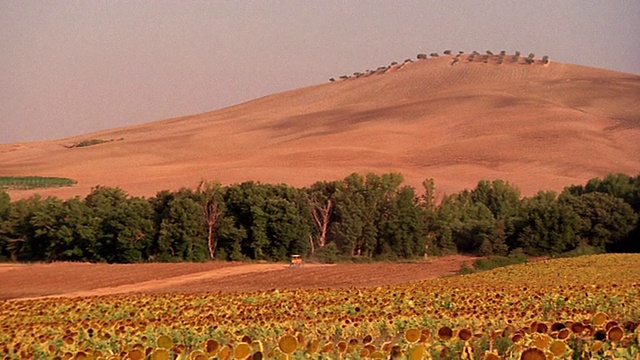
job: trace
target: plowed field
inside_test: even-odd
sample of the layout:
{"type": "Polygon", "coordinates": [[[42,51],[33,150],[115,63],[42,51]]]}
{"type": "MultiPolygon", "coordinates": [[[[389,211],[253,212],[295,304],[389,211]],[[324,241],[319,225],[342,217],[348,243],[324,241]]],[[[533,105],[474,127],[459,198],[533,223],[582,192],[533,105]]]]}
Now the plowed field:
{"type": "Polygon", "coordinates": [[[436,278],[456,273],[464,263],[471,263],[474,258],[463,256],[448,256],[415,263],[340,264],[335,265],[307,264],[301,267],[291,268],[286,264],[228,263],[224,262],[198,263],[110,264],[62,263],[23,265],[0,265],[0,300],[48,297],[77,297],[133,293],[155,293],[237,291],[254,291],[274,289],[365,287],[395,284],[436,278]]]}

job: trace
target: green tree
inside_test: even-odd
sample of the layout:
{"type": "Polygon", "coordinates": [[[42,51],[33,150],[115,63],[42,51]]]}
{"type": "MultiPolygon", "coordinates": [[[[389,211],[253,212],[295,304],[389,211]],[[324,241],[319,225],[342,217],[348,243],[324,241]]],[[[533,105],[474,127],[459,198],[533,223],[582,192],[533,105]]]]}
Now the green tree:
{"type": "Polygon", "coordinates": [[[381,218],[378,224],[380,235],[378,239],[378,247],[375,255],[386,257],[391,253],[393,257],[406,258],[422,257],[425,253],[425,230],[424,217],[419,204],[417,195],[412,187],[404,186],[392,196],[387,198],[381,208],[381,218]]]}
{"type": "Polygon", "coordinates": [[[584,185],[574,185],[566,188],[564,192],[576,195],[581,195],[596,192],[608,194],[622,199],[629,204],[633,208],[635,212],[640,212],[640,175],[633,177],[623,174],[611,174],[602,179],[598,178],[591,179],[584,185]]]}
{"type": "Polygon", "coordinates": [[[9,254],[7,248],[8,243],[9,239],[10,229],[10,222],[9,222],[11,211],[11,200],[9,195],[2,189],[0,189],[0,260],[8,258],[9,254]]]}
{"type": "Polygon", "coordinates": [[[482,180],[473,191],[465,190],[459,193],[445,197],[438,208],[435,219],[436,244],[446,252],[450,252],[453,247],[456,251],[481,255],[505,255],[508,251],[506,243],[507,236],[511,229],[515,214],[520,206],[518,190],[501,181],[490,182],[482,180]]]}
{"type": "MultiPolygon", "coordinates": [[[[290,188],[284,189],[282,184],[279,190],[284,192],[273,198],[267,200],[265,210],[268,215],[267,233],[270,243],[268,250],[269,256],[271,260],[284,260],[289,259],[292,254],[305,254],[309,251],[310,245],[307,239],[311,236],[311,229],[309,219],[303,212],[296,200],[298,190],[290,188]]],[[[308,210],[305,206],[303,210],[308,210]]]]}
{"type": "Polygon", "coordinates": [[[247,235],[241,246],[243,254],[254,259],[283,260],[294,254],[306,254],[310,248],[310,242],[312,222],[309,210],[309,202],[305,190],[297,189],[284,185],[270,185],[248,182],[237,185],[228,188],[225,194],[228,214],[235,219],[235,227],[247,235]]]}
{"type": "Polygon", "coordinates": [[[520,211],[521,206],[520,195],[520,190],[508,183],[501,180],[495,180],[491,182],[485,180],[478,182],[476,187],[471,193],[471,198],[474,203],[482,203],[488,208],[496,219],[506,219],[516,216],[520,211]]]}
{"type": "Polygon", "coordinates": [[[195,200],[195,196],[192,190],[183,188],[175,192],[162,192],[157,195],[154,203],[157,233],[151,252],[154,258],[163,261],[201,261],[209,258],[206,229],[203,225],[204,217],[201,205],[195,200]]]}
{"type": "Polygon", "coordinates": [[[378,224],[381,217],[381,206],[393,196],[403,180],[402,175],[393,173],[380,176],[370,173],[365,178],[358,174],[351,174],[342,181],[337,188],[335,196],[336,200],[335,211],[336,219],[331,229],[331,234],[342,254],[350,256],[359,256],[372,257],[379,246],[378,242],[379,232],[378,224]]]}
{"type": "Polygon", "coordinates": [[[248,237],[245,229],[236,227],[234,217],[225,213],[225,215],[218,221],[216,233],[218,240],[218,250],[215,257],[224,260],[240,261],[246,259],[247,257],[242,251],[242,243],[248,237]]]}
{"type": "Polygon", "coordinates": [[[9,217],[4,226],[4,252],[9,255],[12,261],[40,261],[44,260],[44,256],[46,244],[39,243],[36,239],[35,229],[31,224],[31,220],[38,209],[42,206],[43,200],[39,195],[35,195],[26,199],[22,199],[12,203],[10,207],[9,217]]]}
{"type": "Polygon", "coordinates": [[[98,246],[97,239],[100,228],[99,219],[93,215],[92,211],[80,198],[74,198],[64,201],[53,198],[47,198],[33,214],[30,223],[34,230],[34,241],[42,245],[42,253],[37,257],[47,261],[87,261],[92,262],[104,260],[98,246]]]}
{"type": "Polygon", "coordinates": [[[93,189],[85,199],[86,204],[98,219],[100,224],[100,230],[97,236],[96,247],[103,258],[110,263],[122,263],[139,262],[145,260],[149,257],[148,251],[154,238],[153,208],[150,202],[142,198],[130,197],[121,189],[100,186],[93,189]]]}
{"type": "Polygon", "coordinates": [[[571,206],[557,201],[555,192],[546,192],[540,191],[534,197],[525,199],[523,206],[523,213],[510,244],[510,249],[521,248],[529,255],[540,255],[559,254],[573,249],[579,245],[580,239],[578,233],[580,226],[580,219],[571,206]]]}
{"type": "Polygon", "coordinates": [[[330,236],[334,240],[341,255],[346,255],[350,256],[355,253],[358,242],[362,243],[361,239],[365,223],[365,217],[364,212],[366,208],[366,202],[363,194],[364,190],[364,179],[358,174],[352,174],[343,180],[337,187],[335,195],[335,205],[334,209],[335,219],[333,225],[330,229],[330,236]]]}
{"type": "Polygon", "coordinates": [[[633,231],[638,220],[638,216],[633,210],[630,205],[620,198],[605,193],[597,192],[591,192],[579,196],[575,196],[568,194],[563,194],[560,199],[561,202],[570,206],[579,217],[581,221],[578,229],[578,233],[583,240],[589,245],[597,248],[601,250],[606,250],[610,251],[617,248],[621,243],[625,241],[632,231],[633,231]]]}
{"type": "MultiPolygon", "coordinates": [[[[437,215],[437,205],[435,197],[435,181],[430,178],[423,180],[422,185],[425,193],[418,199],[418,205],[420,206],[422,215],[422,222],[424,227],[423,232],[425,235],[425,255],[436,255],[440,253],[440,250],[437,241],[438,237],[436,221],[437,215]]],[[[451,239],[450,245],[451,251],[455,250],[455,245],[451,239]]]]}
{"type": "Polygon", "coordinates": [[[242,230],[246,235],[241,245],[242,253],[252,259],[263,260],[268,258],[267,249],[269,245],[269,239],[267,233],[268,216],[264,210],[266,199],[268,195],[266,187],[254,182],[246,182],[239,184],[235,184],[228,187],[225,192],[224,199],[229,213],[235,220],[235,227],[242,230]]]}

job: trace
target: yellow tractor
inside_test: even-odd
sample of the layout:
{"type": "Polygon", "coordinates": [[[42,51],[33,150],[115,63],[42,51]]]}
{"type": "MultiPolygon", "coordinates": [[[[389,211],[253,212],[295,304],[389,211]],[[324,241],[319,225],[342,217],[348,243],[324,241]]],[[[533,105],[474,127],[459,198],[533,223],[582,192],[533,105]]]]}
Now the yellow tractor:
{"type": "Polygon", "coordinates": [[[291,258],[290,263],[290,267],[300,267],[303,265],[303,261],[301,256],[299,255],[292,255],[291,258]]]}

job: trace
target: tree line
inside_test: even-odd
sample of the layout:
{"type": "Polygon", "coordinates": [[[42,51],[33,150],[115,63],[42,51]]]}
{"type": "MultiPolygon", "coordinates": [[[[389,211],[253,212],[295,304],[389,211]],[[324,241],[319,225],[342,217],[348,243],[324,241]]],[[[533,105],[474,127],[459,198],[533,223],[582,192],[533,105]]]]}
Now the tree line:
{"type": "Polygon", "coordinates": [[[419,195],[415,188],[404,185],[401,173],[353,175],[337,181],[320,181],[305,188],[248,182],[224,186],[214,182],[203,182],[195,189],[182,188],[176,191],[161,191],[149,198],[130,196],[120,188],[97,186],[84,199],[77,197],[65,200],[35,195],[30,198],[12,201],[6,192],[0,190],[0,259],[15,261],[77,261],[122,263],[159,261],[254,260],[283,261],[296,254],[331,262],[343,259],[358,261],[410,259],[457,252],[481,255],[506,255],[516,252],[534,256],[556,255],[588,249],[595,252],[640,252],[640,175],[633,177],[622,174],[592,179],[584,185],[573,185],[558,194],[552,191],[541,191],[531,197],[523,197],[515,186],[501,180],[480,181],[475,188],[446,196],[436,202],[434,180],[426,179],[419,195]]]}

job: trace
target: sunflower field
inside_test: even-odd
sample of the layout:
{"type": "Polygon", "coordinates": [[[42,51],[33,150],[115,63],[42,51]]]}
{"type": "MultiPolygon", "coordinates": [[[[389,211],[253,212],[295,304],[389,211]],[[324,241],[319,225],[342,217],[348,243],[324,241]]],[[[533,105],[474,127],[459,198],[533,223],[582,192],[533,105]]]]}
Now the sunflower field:
{"type": "Polygon", "coordinates": [[[0,302],[0,359],[447,359],[640,359],[640,255],[608,254],[549,260],[510,266],[484,272],[400,285],[369,288],[296,290],[274,290],[248,293],[164,294],[136,294],[81,298],[52,298],[0,302]]]}

